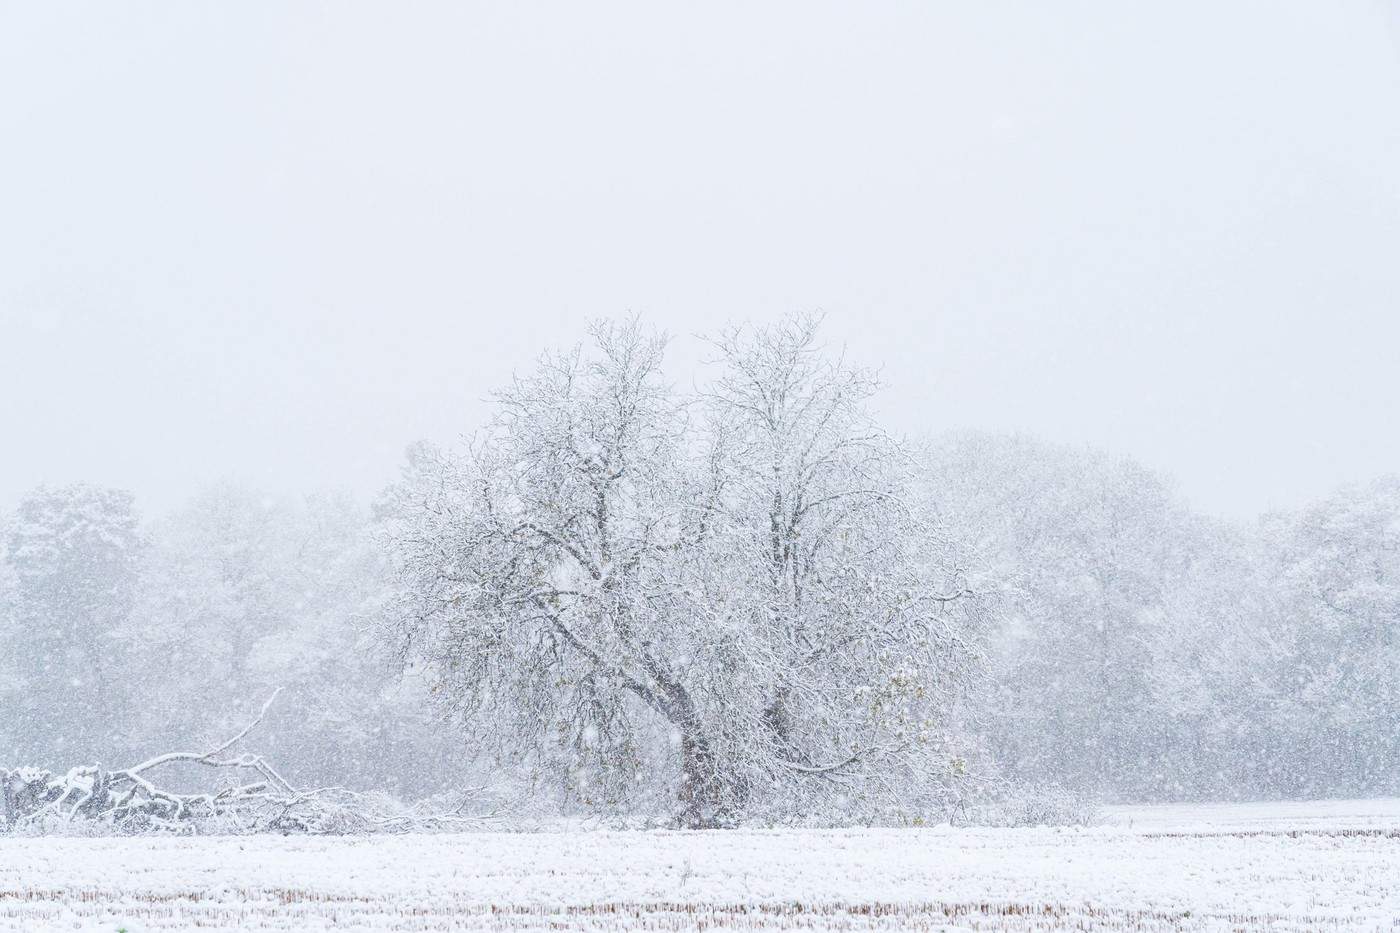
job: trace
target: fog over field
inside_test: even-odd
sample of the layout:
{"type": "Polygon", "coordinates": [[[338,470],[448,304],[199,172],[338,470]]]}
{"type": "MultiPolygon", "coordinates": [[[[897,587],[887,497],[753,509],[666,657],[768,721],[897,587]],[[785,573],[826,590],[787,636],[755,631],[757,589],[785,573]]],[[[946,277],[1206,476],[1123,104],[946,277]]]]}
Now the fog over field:
{"type": "Polygon", "coordinates": [[[1400,0],[1066,3],[133,3],[12,3],[0,18],[0,929],[320,928],[350,917],[364,929],[715,927],[996,929],[1386,928],[1398,906],[1377,880],[1400,868],[1400,237],[1400,0]],[[465,882],[394,865],[410,849],[457,865],[465,882]],[[126,853],[112,876],[71,868],[108,844],[126,853]],[[200,907],[190,866],[222,874],[224,894],[200,907]]]}

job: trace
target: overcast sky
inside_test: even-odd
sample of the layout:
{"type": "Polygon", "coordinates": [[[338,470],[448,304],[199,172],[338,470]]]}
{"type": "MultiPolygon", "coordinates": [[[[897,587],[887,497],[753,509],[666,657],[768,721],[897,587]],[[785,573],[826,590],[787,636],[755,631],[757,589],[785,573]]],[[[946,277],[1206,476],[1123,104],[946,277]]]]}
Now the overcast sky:
{"type": "Polygon", "coordinates": [[[1222,2],[700,3],[45,3],[0,2],[0,509],[40,482],[95,481],[135,489],[149,512],[166,508],[214,477],[240,477],[280,492],[337,485],[368,494],[393,477],[406,442],[465,432],[482,418],[484,396],[548,345],[575,341],[588,317],[636,311],[676,335],[683,363],[697,355],[689,335],[728,320],[766,320],[790,310],[825,310],[831,338],[858,360],[885,366],[884,412],[898,430],[1016,429],[1127,454],[1174,475],[1197,506],[1234,516],[1299,504],[1345,482],[1400,469],[1400,7],[1395,0],[1222,2]]]}

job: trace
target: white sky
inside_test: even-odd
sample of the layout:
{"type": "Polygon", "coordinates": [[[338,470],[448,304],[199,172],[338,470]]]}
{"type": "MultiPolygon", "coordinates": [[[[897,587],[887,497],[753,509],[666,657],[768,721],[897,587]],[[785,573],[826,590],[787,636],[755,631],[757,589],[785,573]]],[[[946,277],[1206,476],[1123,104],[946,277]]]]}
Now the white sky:
{"type": "Polygon", "coordinates": [[[213,477],[240,476],[279,492],[336,485],[369,494],[394,475],[404,444],[419,437],[446,439],[480,421],[484,396],[548,344],[575,341],[586,317],[635,311],[681,337],[723,322],[819,308],[856,360],[884,364],[888,420],[907,432],[959,426],[1020,430],[1124,452],[1175,475],[1196,504],[1231,516],[1300,503],[1344,482],[1400,469],[1400,5],[1397,0],[1220,2],[704,3],[46,3],[0,3],[0,509],[36,483],[86,479],[136,489],[148,510],[164,509],[213,477]]]}

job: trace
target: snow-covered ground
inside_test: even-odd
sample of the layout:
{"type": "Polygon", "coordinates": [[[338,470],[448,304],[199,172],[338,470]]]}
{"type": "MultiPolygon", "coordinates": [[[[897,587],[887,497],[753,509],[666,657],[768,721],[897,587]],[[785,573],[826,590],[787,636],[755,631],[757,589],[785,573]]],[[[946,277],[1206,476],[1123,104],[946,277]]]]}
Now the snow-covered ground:
{"type": "Polygon", "coordinates": [[[1400,800],[1312,803],[1112,808],[1104,826],[1088,829],[953,829],[672,833],[495,834],[370,838],[0,839],[0,930],[406,930],[485,929],[685,930],[702,929],[943,930],[1400,929],[1400,800]]]}
{"type": "Polygon", "coordinates": [[[1283,831],[1309,829],[1336,830],[1349,828],[1400,829],[1400,797],[1359,800],[1278,801],[1263,803],[1219,803],[1116,806],[1104,808],[1102,821],[1108,825],[1133,827],[1148,832],[1218,832],[1283,831]]]}

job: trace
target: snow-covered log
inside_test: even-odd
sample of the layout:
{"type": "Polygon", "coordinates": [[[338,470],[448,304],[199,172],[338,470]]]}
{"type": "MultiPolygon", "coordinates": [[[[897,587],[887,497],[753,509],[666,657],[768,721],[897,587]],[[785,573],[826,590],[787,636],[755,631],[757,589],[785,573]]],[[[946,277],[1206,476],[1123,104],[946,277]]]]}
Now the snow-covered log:
{"type": "Polygon", "coordinates": [[[233,750],[260,724],[278,693],[271,695],[258,714],[240,733],[207,752],[167,752],[126,768],[107,770],[97,766],[78,766],[61,775],[35,768],[0,769],[0,832],[45,832],[66,824],[89,824],[114,833],[170,832],[177,833],[221,832],[351,833],[421,831],[454,826],[460,828],[485,825],[501,814],[468,814],[475,797],[470,792],[440,812],[397,805],[386,797],[327,787],[303,790],[293,786],[263,756],[233,750]],[[167,789],[161,785],[161,773],[180,763],[226,777],[215,789],[184,793],[167,789]]]}

